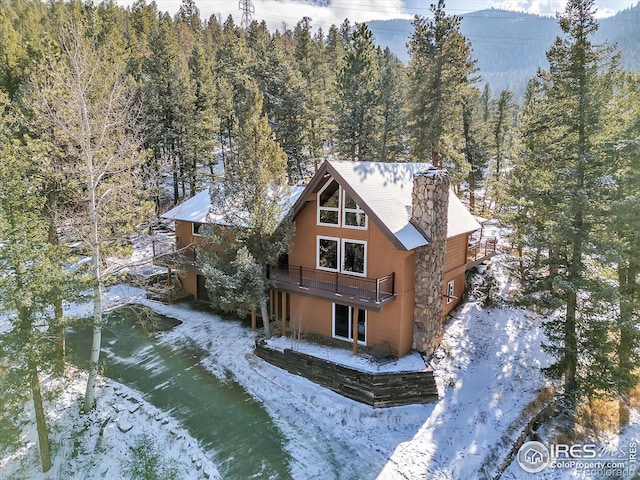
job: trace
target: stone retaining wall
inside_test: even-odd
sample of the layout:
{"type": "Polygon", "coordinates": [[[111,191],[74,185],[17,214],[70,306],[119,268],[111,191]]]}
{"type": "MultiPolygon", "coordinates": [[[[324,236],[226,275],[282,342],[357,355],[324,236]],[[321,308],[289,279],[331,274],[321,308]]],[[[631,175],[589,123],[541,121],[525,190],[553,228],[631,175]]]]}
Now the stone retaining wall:
{"type": "Polygon", "coordinates": [[[414,404],[432,403],[438,400],[438,395],[435,380],[431,369],[419,372],[367,372],[356,370],[305,354],[288,349],[282,351],[271,349],[263,343],[256,343],[255,354],[264,360],[291,373],[304,377],[343,396],[374,407],[387,407],[414,404]]]}

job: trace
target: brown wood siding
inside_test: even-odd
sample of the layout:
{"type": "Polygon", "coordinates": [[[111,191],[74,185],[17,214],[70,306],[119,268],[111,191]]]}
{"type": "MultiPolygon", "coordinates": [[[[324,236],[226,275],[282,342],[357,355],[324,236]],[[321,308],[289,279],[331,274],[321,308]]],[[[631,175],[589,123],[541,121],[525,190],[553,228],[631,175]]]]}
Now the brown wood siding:
{"type": "Polygon", "coordinates": [[[395,284],[395,292],[402,292],[413,288],[413,277],[411,273],[410,282],[406,283],[407,277],[404,271],[406,257],[413,257],[413,252],[401,251],[396,248],[373,222],[369,221],[367,230],[360,230],[347,228],[316,225],[316,208],[315,195],[312,201],[308,202],[296,218],[296,230],[291,250],[289,254],[289,264],[294,265],[299,265],[310,268],[316,268],[316,256],[317,236],[323,236],[344,239],[367,241],[367,255],[366,276],[370,278],[379,278],[394,272],[396,273],[395,284]]]}
{"type": "Polygon", "coordinates": [[[464,234],[447,239],[445,263],[444,272],[450,272],[458,267],[465,265],[467,260],[468,240],[468,234],[464,234]]]}
{"type": "MultiPolygon", "coordinates": [[[[395,287],[396,299],[384,305],[380,313],[367,312],[367,345],[371,346],[386,341],[390,342],[392,350],[401,357],[411,349],[413,329],[414,252],[398,250],[378,227],[369,218],[367,230],[363,230],[317,225],[316,198],[314,194],[296,217],[296,231],[288,263],[316,269],[316,248],[318,235],[329,237],[367,241],[367,255],[366,276],[370,278],[380,278],[395,271],[395,287]]],[[[332,337],[332,303],[328,301],[292,294],[290,308],[292,319],[302,322],[302,331],[332,337]]]]}
{"type": "MultiPolygon", "coordinates": [[[[175,226],[176,248],[179,249],[193,244],[198,245],[201,243],[202,239],[201,235],[193,235],[193,226],[192,222],[180,221],[176,221],[175,226]]],[[[183,285],[183,289],[197,299],[198,297],[197,275],[193,272],[188,272],[180,274],[180,279],[183,285]]]]}
{"type": "Polygon", "coordinates": [[[176,221],[175,226],[176,248],[182,248],[189,245],[194,244],[199,245],[202,241],[202,237],[199,235],[193,235],[193,226],[192,222],[176,221]]]}

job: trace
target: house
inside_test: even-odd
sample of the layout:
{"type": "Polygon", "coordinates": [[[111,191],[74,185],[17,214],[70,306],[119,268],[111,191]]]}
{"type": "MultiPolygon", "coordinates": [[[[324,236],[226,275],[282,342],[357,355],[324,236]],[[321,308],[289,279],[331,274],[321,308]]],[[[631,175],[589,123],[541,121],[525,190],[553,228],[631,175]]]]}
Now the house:
{"type": "MultiPolygon", "coordinates": [[[[403,356],[413,348],[430,356],[441,341],[443,317],[457,305],[465,290],[465,270],[490,257],[495,251],[495,243],[485,242],[481,251],[477,242],[470,248],[470,237],[482,227],[451,190],[448,172],[431,169],[425,163],[394,163],[325,161],[306,187],[292,189],[291,201],[296,229],[291,250],[268,272],[275,286],[271,298],[271,312],[289,319],[291,329],[346,341],[356,346],[373,346],[387,342],[394,355],[403,356]]],[[[199,244],[199,229],[203,223],[214,223],[221,220],[210,212],[208,192],[204,192],[166,213],[162,218],[175,220],[176,245],[171,257],[165,257],[164,266],[183,269],[183,287],[198,299],[207,300],[204,280],[197,272],[193,246],[199,244]]]]}
{"type": "MultiPolygon", "coordinates": [[[[178,273],[184,291],[199,301],[209,302],[209,297],[205,285],[205,280],[198,269],[196,259],[197,249],[202,243],[201,229],[203,225],[208,224],[224,225],[224,216],[211,212],[210,192],[206,190],[199,193],[162,215],[161,218],[174,222],[175,240],[171,242],[161,241],[153,241],[153,262],[157,265],[167,267],[170,274],[173,269],[178,273]]],[[[290,208],[304,191],[304,187],[292,187],[290,192],[289,205],[290,208]]]]}

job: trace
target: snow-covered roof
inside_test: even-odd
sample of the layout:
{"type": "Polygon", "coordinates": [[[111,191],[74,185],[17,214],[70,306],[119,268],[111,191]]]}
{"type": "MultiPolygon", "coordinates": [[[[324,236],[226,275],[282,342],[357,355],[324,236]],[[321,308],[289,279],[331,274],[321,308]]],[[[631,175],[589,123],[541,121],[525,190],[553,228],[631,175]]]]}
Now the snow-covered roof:
{"type": "MultiPolygon", "coordinates": [[[[209,191],[206,190],[199,193],[160,216],[168,220],[193,222],[197,223],[224,224],[223,215],[215,213],[211,211],[211,203],[209,191]]],[[[290,187],[290,195],[287,207],[292,207],[304,190],[303,186],[290,187]]]]}
{"type": "MultiPolygon", "coordinates": [[[[324,176],[328,174],[335,179],[390,238],[398,246],[407,250],[411,250],[428,244],[427,238],[411,223],[413,179],[414,174],[427,169],[430,165],[426,163],[343,162],[335,161],[326,161],[317,172],[303,196],[299,199],[294,208],[296,213],[303,207],[306,196],[319,190],[323,183],[324,176]]],[[[448,238],[480,229],[480,225],[457,197],[454,192],[450,191],[448,213],[448,238]]]]}

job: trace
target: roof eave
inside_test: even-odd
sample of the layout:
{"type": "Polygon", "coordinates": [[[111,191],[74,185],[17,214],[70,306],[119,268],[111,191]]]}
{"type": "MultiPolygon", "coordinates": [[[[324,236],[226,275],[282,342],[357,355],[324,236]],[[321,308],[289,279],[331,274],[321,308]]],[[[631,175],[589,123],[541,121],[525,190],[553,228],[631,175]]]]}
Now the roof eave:
{"type": "Polygon", "coordinates": [[[343,189],[350,195],[368,216],[398,250],[405,251],[410,251],[388,228],[363,200],[360,196],[344,178],[339,173],[327,159],[321,165],[316,173],[304,191],[294,205],[294,219],[302,209],[306,203],[308,198],[321,183],[327,173],[338,182],[343,189]]]}

